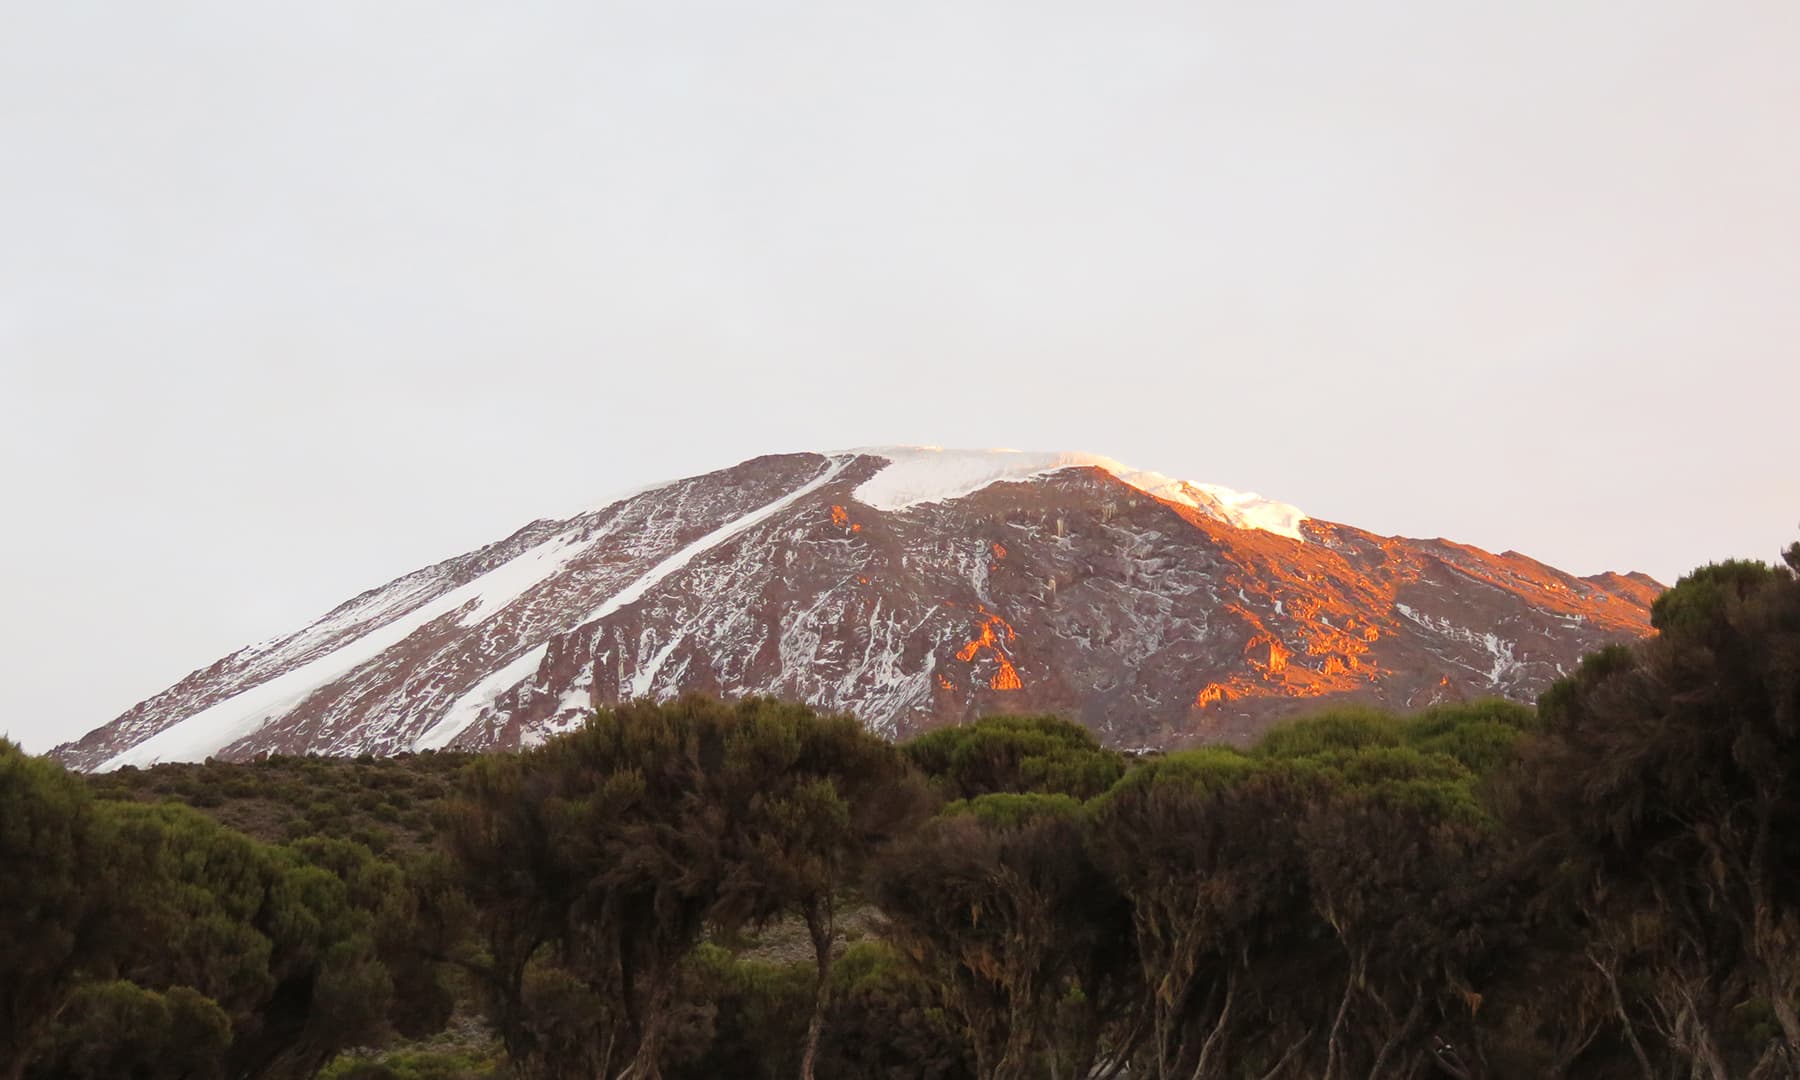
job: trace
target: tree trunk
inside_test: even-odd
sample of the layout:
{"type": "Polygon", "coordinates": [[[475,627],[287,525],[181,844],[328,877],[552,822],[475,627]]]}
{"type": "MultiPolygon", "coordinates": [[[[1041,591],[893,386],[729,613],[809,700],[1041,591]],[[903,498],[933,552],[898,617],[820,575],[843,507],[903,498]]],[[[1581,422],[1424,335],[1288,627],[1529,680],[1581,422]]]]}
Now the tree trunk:
{"type": "Polygon", "coordinates": [[[630,1064],[620,1076],[618,1080],[661,1080],[660,1063],[668,1023],[674,984],[679,975],[672,967],[668,970],[654,970],[650,989],[644,996],[640,1013],[638,1046],[630,1064]]]}
{"type": "Polygon", "coordinates": [[[1731,1080],[1723,1058],[1709,1032],[1696,1026],[1695,1052],[1697,1061],[1703,1064],[1714,1080],[1731,1080]]]}
{"type": "Polygon", "coordinates": [[[1288,1048],[1276,1062],[1263,1076],[1260,1080],[1276,1080],[1286,1070],[1288,1066],[1310,1040],[1312,1032],[1308,1032],[1288,1048]]]}
{"type": "Polygon", "coordinates": [[[1787,1052],[1791,1060],[1800,1065],[1800,1019],[1792,1003],[1783,998],[1780,986],[1771,985],[1768,994],[1771,1005],[1783,1034],[1787,1052]]]}
{"type": "Polygon", "coordinates": [[[1408,1038],[1422,1011],[1422,997],[1415,992],[1414,1002],[1398,1031],[1392,1032],[1380,1049],[1369,1073],[1369,1080],[1381,1080],[1388,1060],[1393,1051],[1408,1038]]]}
{"type": "Polygon", "coordinates": [[[631,1063],[620,1076],[619,1080],[661,1080],[660,1063],[662,1036],[660,1019],[647,1026],[631,1063]]]}
{"type": "Polygon", "coordinates": [[[1588,957],[1606,981],[1618,1016],[1628,1043],[1641,1069],[1646,1080],[1654,1080],[1655,1074],[1647,1054],[1638,1037],[1634,1025],[1629,1016],[1623,996],[1618,984],[1615,973],[1590,951],[1588,957]]]}
{"type": "Polygon", "coordinates": [[[817,1054],[830,994],[830,975],[832,963],[832,947],[835,937],[834,911],[830,896],[820,900],[816,899],[807,905],[805,918],[815,953],[817,980],[812,1014],[808,1026],[800,1073],[801,1080],[814,1080],[817,1054]]]}
{"type": "Polygon", "coordinates": [[[1227,1028],[1231,1018],[1235,995],[1235,968],[1227,969],[1225,996],[1215,1023],[1202,1045],[1193,1075],[1193,1080],[1204,1080],[1211,1075],[1215,1051],[1222,1051],[1227,1028]]]}
{"type": "Polygon", "coordinates": [[[1328,1033],[1327,1048],[1327,1059],[1324,1080],[1337,1080],[1341,1075],[1343,1050],[1340,1038],[1350,1004],[1361,980],[1363,968],[1362,958],[1358,956],[1352,960],[1347,973],[1345,991],[1328,1033]]]}

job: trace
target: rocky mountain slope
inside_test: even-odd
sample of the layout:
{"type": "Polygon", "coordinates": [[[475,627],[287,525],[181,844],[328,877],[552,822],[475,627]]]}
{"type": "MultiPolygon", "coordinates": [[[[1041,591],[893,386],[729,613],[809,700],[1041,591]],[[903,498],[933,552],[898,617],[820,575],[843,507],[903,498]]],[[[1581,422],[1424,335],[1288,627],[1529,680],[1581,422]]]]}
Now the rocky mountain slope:
{"type": "Polygon", "coordinates": [[[1648,605],[1662,587],[1642,574],[1574,577],[1513,552],[1497,555],[1447,541],[1395,539],[1307,517],[1294,507],[1209,485],[1185,483],[1087,455],[895,448],[770,456],[649,490],[565,520],[534,522],[501,542],[411,573],[350,600],[296,633],[246,647],[192,674],[54,754],[79,769],[277,753],[386,754],[421,748],[521,746],[575,725],[598,704],[698,690],[723,695],[772,694],[856,713],[875,729],[895,736],[996,711],[1053,711],[1078,719],[1115,746],[1140,747],[1243,738],[1297,707],[1297,699],[1364,701],[1402,709],[1486,694],[1529,700],[1594,647],[1648,633],[1648,605]]]}

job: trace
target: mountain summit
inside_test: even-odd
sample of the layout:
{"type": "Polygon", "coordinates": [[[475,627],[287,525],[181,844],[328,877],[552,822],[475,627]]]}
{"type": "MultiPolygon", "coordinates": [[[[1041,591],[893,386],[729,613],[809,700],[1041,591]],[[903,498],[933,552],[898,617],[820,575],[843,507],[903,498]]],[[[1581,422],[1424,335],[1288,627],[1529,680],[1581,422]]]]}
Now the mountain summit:
{"type": "Polygon", "coordinates": [[[1360,701],[1401,709],[1490,694],[1528,701],[1591,649],[1649,633],[1648,606],[1662,586],[1641,574],[1574,577],[1512,552],[1496,555],[1456,543],[1380,537],[1253,494],[1146,473],[1094,455],[901,447],[769,456],[657,487],[563,520],[537,520],[502,541],[414,572],[353,598],[297,632],[246,647],[190,675],[53,755],[88,770],[267,753],[386,754],[437,747],[518,747],[573,727],[596,706],[693,690],[722,695],[770,694],[852,712],[893,737],[991,712],[1056,712],[1081,721],[1113,746],[1142,747],[1245,738],[1305,703],[1360,701]]]}

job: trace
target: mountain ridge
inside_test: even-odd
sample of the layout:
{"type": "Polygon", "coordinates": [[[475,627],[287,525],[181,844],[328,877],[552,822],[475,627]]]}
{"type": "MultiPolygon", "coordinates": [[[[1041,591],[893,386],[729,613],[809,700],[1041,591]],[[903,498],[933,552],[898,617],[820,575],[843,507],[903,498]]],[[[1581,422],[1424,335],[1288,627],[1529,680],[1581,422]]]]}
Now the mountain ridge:
{"type": "Polygon", "coordinates": [[[266,752],[387,753],[438,747],[522,746],[567,728],[594,707],[640,695],[770,693],[854,712],[892,736],[990,711],[1057,711],[1073,716],[1115,744],[1164,746],[1249,737],[1300,698],[1341,698],[1405,708],[1488,693],[1527,699],[1595,646],[1648,633],[1647,607],[1662,586],[1642,574],[1569,575],[1512,551],[1496,555],[1450,541],[1381,537],[1251,494],[1149,474],[1094,455],[891,447],[766,456],[647,489],[565,519],[538,519],[500,540],[365,590],[296,632],[247,646],[193,673],[53,754],[84,770],[266,752]]]}

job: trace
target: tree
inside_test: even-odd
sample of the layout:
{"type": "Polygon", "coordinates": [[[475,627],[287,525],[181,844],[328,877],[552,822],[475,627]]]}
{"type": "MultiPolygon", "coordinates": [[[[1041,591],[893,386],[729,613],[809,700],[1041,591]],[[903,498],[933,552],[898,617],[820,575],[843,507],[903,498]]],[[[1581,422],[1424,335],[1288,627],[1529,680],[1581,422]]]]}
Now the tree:
{"type": "Polygon", "coordinates": [[[1095,804],[1094,849],[1129,905],[1145,994],[1146,1072],[1155,1077],[1204,1080],[1232,1075],[1277,1077],[1315,1040],[1317,1019],[1325,1010],[1324,987],[1337,980],[1343,963],[1326,945],[1311,906],[1298,830],[1317,780],[1303,769],[1256,759],[1225,748],[1174,753],[1138,767],[1095,804]]]}
{"type": "Polygon", "coordinates": [[[1800,1068],[1800,579],[1800,545],[1783,568],[1738,562],[1705,567],[1686,577],[1652,608],[1659,635],[1634,649],[1603,653],[1545,695],[1540,705],[1547,733],[1530,748],[1512,778],[1511,817],[1541,861],[1544,904],[1574,909],[1585,956],[1608,983],[1621,1036],[1645,1075],[1670,1058],[1704,1076],[1791,1075],[1800,1068]],[[1771,1021],[1760,1034],[1742,1020],[1759,1012],[1771,1021]]]}
{"type": "Polygon", "coordinates": [[[803,919],[814,952],[816,979],[799,1071],[802,1080],[812,1080],[830,995],[833,948],[837,940],[836,903],[841,892],[860,879],[867,861],[881,847],[913,828],[928,812],[929,794],[904,757],[849,715],[821,716],[808,707],[754,698],[737,704],[717,793],[728,810],[731,869],[712,920],[723,925],[764,924],[789,911],[803,919]]]}
{"type": "Polygon", "coordinates": [[[372,913],[354,905],[343,881],[289,850],[260,844],[178,805],[110,805],[120,851],[136,852],[146,868],[130,879],[138,932],[115,952],[114,969],[120,978],[162,994],[186,986],[217,1003],[231,1022],[231,1039],[222,1061],[225,1074],[283,1080],[311,1077],[340,1049],[376,1036],[390,999],[392,983],[376,955],[372,913]]]}
{"type": "Polygon", "coordinates": [[[1124,758],[1116,752],[1102,748],[1093,733],[1077,724],[1051,715],[1033,716],[992,716],[967,725],[940,728],[912,739],[901,748],[948,802],[996,793],[1066,794],[1082,800],[1105,792],[1125,771],[1124,758]]]}
{"type": "Polygon", "coordinates": [[[0,865],[8,868],[0,874],[0,1075],[10,1080],[22,1077],[35,1049],[83,981],[106,966],[119,933],[117,863],[109,829],[80,782],[49,761],[28,757],[15,745],[0,738],[0,865]]]}
{"type": "Polygon", "coordinates": [[[427,889],[423,910],[439,928],[439,957],[469,971],[478,981],[493,1022],[514,1068],[527,1078],[556,1076],[557,1064],[530,1024],[525,977],[535,958],[567,929],[567,913],[588,869],[556,848],[557,837],[545,815],[552,784],[542,755],[493,754],[473,762],[462,776],[460,791],[441,811],[441,833],[449,862],[438,865],[440,888],[427,889]],[[467,947],[455,944],[464,933],[475,938],[467,947]]]}
{"type": "MultiPolygon", "coordinates": [[[[1327,787],[1309,806],[1299,828],[1313,908],[1342,951],[1343,988],[1324,1038],[1322,1080],[1358,1076],[1416,1075],[1431,1067],[1470,1080],[1475,1061],[1436,1053],[1446,1030],[1457,1033],[1451,1043],[1464,1044],[1481,1001],[1494,949],[1509,936],[1506,884],[1494,877],[1494,828],[1455,810],[1461,800],[1449,792],[1439,799],[1394,775],[1407,766],[1387,750],[1382,781],[1362,787],[1353,781],[1327,787]]],[[[1410,765],[1427,776],[1435,765],[1422,756],[1410,765]]]]}
{"type": "Polygon", "coordinates": [[[1131,1010],[1138,984],[1130,965],[1129,922],[1124,906],[1087,854],[1080,805],[1066,796],[997,796],[976,799],[959,812],[935,820],[891,851],[878,866],[871,886],[892,940],[942,982],[947,1004],[962,1022],[974,1050],[978,1075],[986,1080],[1032,1077],[1042,1065],[1080,1077],[1115,1074],[1129,1052],[1129,1036],[1119,1041],[1116,1058],[1096,1065],[1102,1031],[1131,1010]]]}
{"type": "Polygon", "coordinates": [[[85,983],[75,994],[48,1041],[47,1051],[25,1074],[33,1080],[213,1080],[223,1077],[223,1062],[231,1040],[231,1022],[217,1004],[189,987],[175,987],[162,994],[125,981],[85,983]]]}
{"type": "Polygon", "coordinates": [[[380,858],[361,843],[339,838],[313,837],[291,843],[288,848],[310,865],[329,871],[343,883],[347,904],[356,911],[366,913],[376,957],[393,985],[387,1021],[400,1035],[414,1039],[441,1031],[454,1011],[454,996],[441,979],[439,958],[444,952],[444,933],[423,909],[434,901],[433,890],[440,887],[439,867],[429,860],[416,860],[407,868],[380,858]]]}
{"type": "Polygon", "coordinates": [[[851,945],[833,968],[834,993],[818,1069],[820,1075],[845,1080],[971,1080],[975,1075],[972,1048],[943,1005],[943,989],[887,942],[873,941],[851,945]]]}
{"type": "MultiPolygon", "coordinates": [[[[817,971],[799,1071],[811,1077],[828,1008],[838,895],[857,880],[870,853],[917,821],[929,806],[928,792],[903,757],[848,716],[821,716],[806,707],[755,698],[729,705],[695,695],[662,705],[635,703],[601,713],[582,729],[530,752],[476,762],[444,816],[447,845],[481,939],[481,952],[459,957],[487,986],[498,1026],[516,1065],[551,1077],[567,1069],[636,1078],[657,1077],[678,1010],[683,963],[708,930],[731,931],[793,913],[806,922],[817,971]],[[557,1063],[527,1000],[533,970],[540,990],[556,984],[546,964],[584,985],[599,1036],[589,1061],[557,1063]]],[[[558,991],[559,1010],[575,998],[558,991]]]]}

